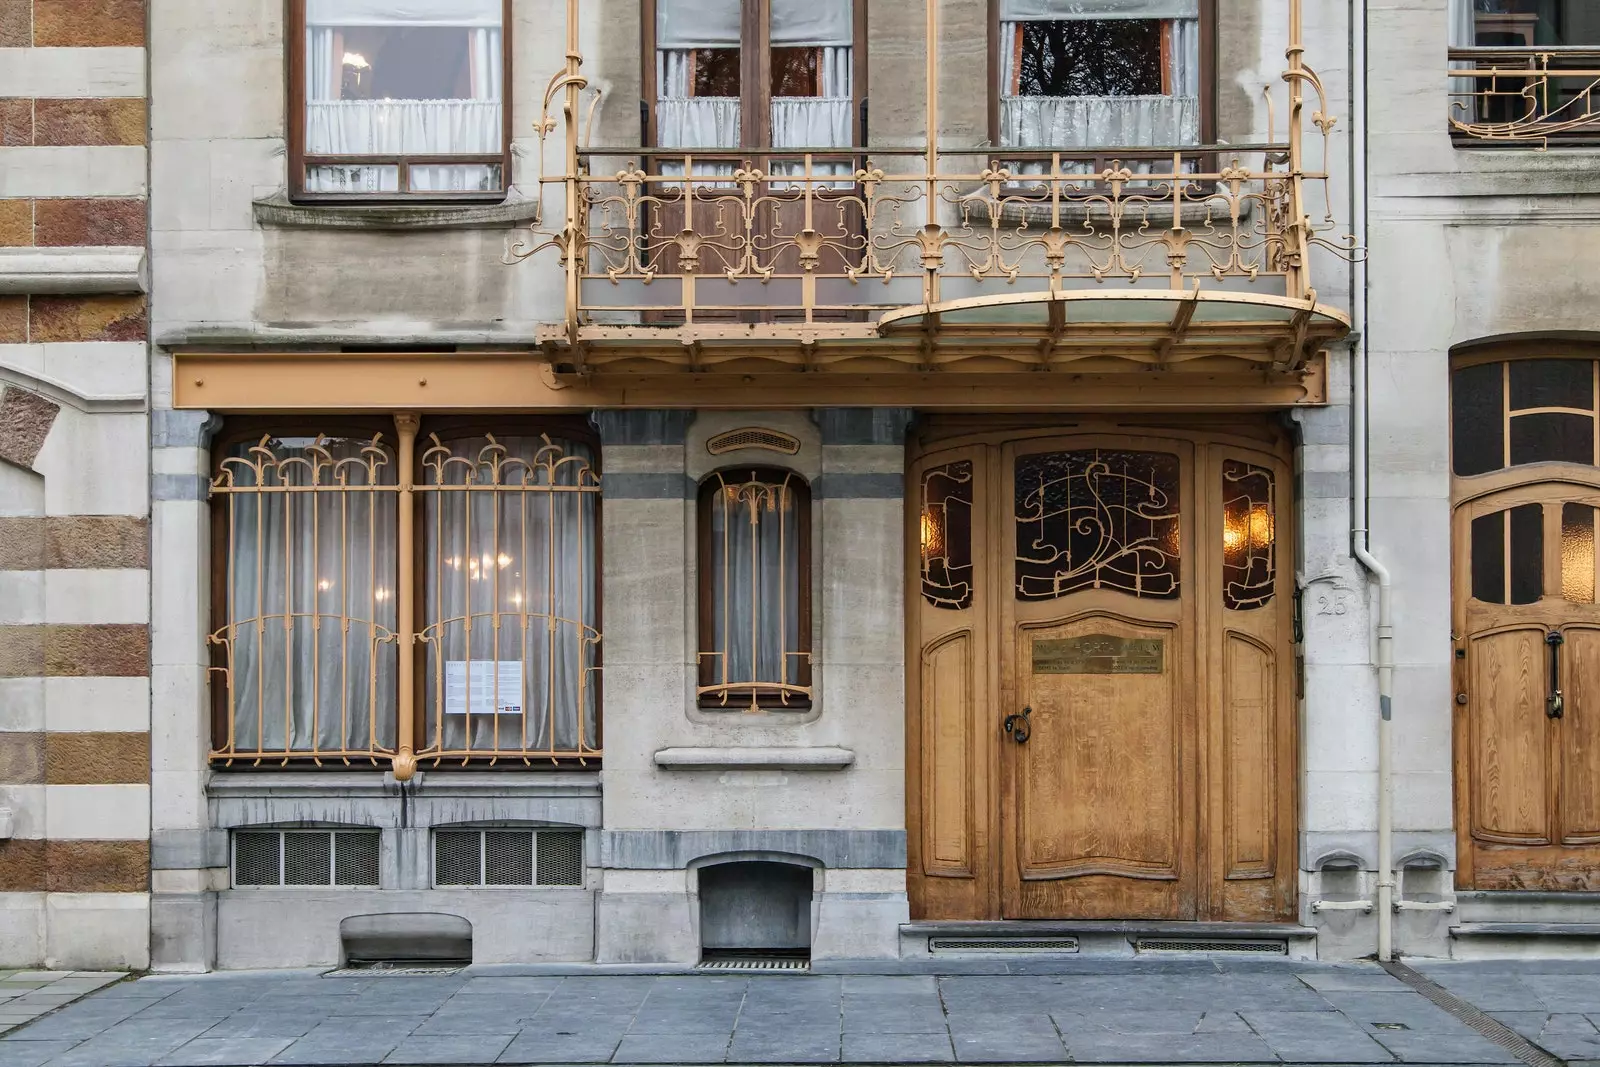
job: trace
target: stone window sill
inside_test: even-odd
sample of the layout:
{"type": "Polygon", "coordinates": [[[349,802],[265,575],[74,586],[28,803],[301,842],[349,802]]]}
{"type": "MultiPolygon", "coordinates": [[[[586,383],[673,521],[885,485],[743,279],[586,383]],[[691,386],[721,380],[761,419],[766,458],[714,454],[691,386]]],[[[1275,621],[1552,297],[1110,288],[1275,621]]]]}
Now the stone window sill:
{"type": "Polygon", "coordinates": [[[378,204],[297,203],[280,194],[253,202],[254,220],[263,227],[334,229],[381,231],[413,231],[459,229],[494,229],[537,221],[540,202],[536,199],[511,199],[503,202],[425,203],[390,202],[378,204]]]}
{"type": "Polygon", "coordinates": [[[654,762],[666,770],[708,770],[731,769],[787,770],[842,770],[854,764],[855,758],[853,751],[838,747],[681,747],[660,749],[655,753],[654,762]]]}

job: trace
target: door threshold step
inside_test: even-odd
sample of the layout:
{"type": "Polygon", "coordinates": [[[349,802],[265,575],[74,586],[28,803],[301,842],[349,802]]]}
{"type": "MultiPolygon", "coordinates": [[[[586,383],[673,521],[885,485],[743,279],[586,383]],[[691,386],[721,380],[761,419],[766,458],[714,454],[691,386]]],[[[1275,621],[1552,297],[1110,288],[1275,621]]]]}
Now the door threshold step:
{"type": "Polygon", "coordinates": [[[1451,958],[1464,960],[1522,958],[1536,953],[1540,958],[1600,959],[1600,923],[1528,922],[1469,922],[1450,927],[1451,958]]]}
{"type": "Polygon", "coordinates": [[[1068,955],[1126,957],[1180,954],[1254,954],[1310,958],[1315,954],[1316,929],[1289,923],[1249,923],[1112,920],[1050,920],[1046,921],[920,921],[900,925],[902,958],[965,956],[1068,955]]]}
{"type": "Polygon", "coordinates": [[[1475,922],[1460,924],[1449,929],[1452,937],[1476,937],[1489,936],[1512,937],[1589,937],[1600,938],[1600,923],[1520,922],[1475,922]]]}

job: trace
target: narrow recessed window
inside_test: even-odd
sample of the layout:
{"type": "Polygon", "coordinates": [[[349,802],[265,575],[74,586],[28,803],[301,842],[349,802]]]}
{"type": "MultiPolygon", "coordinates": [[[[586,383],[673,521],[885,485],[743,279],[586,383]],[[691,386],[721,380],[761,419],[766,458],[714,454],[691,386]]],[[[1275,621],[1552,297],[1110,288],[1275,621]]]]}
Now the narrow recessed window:
{"type": "Polygon", "coordinates": [[[701,485],[699,501],[700,640],[698,693],[701,706],[744,710],[807,708],[811,701],[809,571],[810,492],[804,480],[790,471],[745,468],[715,473],[701,485]]]}
{"type": "Polygon", "coordinates": [[[1478,517],[1471,524],[1471,563],[1472,597],[1485,603],[1502,604],[1528,604],[1538,602],[1544,595],[1544,545],[1543,508],[1537,504],[1528,504],[1478,517]]]}
{"type": "Polygon", "coordinates": [[[295,189],[311,195],[440,197],[504,193],[506,178],[504,100],[505,73],[504,0],[411,0],[398,4],[375,3],[371,0],[299,0],[292,9],[302,13],[298,85],[302,98],[295,189]]]}

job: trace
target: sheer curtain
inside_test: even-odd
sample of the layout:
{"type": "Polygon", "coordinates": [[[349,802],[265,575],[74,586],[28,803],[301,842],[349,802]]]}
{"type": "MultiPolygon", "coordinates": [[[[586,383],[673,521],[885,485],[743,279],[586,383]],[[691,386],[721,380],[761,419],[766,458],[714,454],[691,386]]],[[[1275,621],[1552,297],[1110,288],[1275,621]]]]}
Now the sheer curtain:
{"type": "Polygon", "coordinates": [[[392,749],[395,741],[396,602],[396,493],[369,487],[396,485],[394,457],[385,450],[377,457],[366,442],[346,439],[285,438],[268,443],[270,458],[249,446],[236,447],[222,464],[225,477],[237,491],[219,495],[229,512],[227,615],[231,632],[233,743],[236,750],[308,754],[313,751],[392,749]],[[353,487],[343,492],[283,490],[342,484],[353,487]]]}
{"type": "MultiPolygon", "coordinates": [[[[725,483],[718,475],[710,509],[711,581],[703,586],[711,591],[713,640],[705,658],[713,684],[798,684],[804,660],[793,652],[806,647],[805,635],[799,633],[800,568],[798,563],[803,511],[798,492],[786,483],[739,483],[731,473],[725,483]]],[[[730,707],[742,704],[751,691],[729,693],[727,703],[730,707]]]]}
{"type": "MultiPolygon", "coordinates": [[[[1449,44],[1451,48],[1470,48],[1476,45],[1476,21],[1475,16],[1478,5],[1474,0],[1449,0],[1449,44]]],[[[1475,102],[1470,98],[1476,87],[1476,80],[1469,78],[1454,78],[1449,80],[1449,92],[1451,96],[1450,112],[1452,117],[1465,122],[1473,121],[1476,111],[1475,102]]],[[[1451,66],[1462,67],[1467,63],[1452,63],[1451,66]]]]}
{"type": "MultiPolygon", "coordinates": [[[[499,0],[406,0],[381,4],[374,0],[307,0],[305,151],[312,155],[416,155],[493,154],[501,151],[503,80],[503,57],[499,0]],[[341,99],[341,78],[346,59],[345,30],[352,28],[459,28],[466,53],[470,97],[454,99],[341,99]]],[[[399,169],[391,165],[313,167],[307,173],[308,192],[379,192],[399,189],[399,169]]],[[[489,165],[449,164],[411,167],[410,186],[417,191],[456,191],[498,187],[489,165]]]]}
{"type": "Polygon", "coordinates": [[[419,751],[576,750],[581,719],[584,745],[596,747],[598,722],[595,683],[598,582],[596,567],[598,492],[549,491],[550,486],[594,485],[589,448],[581,443],[528,437],[496,437],[503,454],[482,437],[445,442],[452,459],[435,470],[425,453],[423,484],[501,486],[497,491],[423,491],[425,572],[426,732],[419,751]]]}
{"type": "MultiPolygon", "coordinates": [[[[1018,147],[1067,149],[1197,144],[1200,136],[1200,36],[1198,0],[1003,0],[1001,7],[1001,144],[1018,147]],[[1170,95],[1045,97],[1015,94],[1017,42],[1026,22],[1082,20],[1137,19],[1167,21],[1167,82],[1173,89],[1170,95]]],[[[1029,165],[1024,171],[1048,171],[1044,165],[1029,165]]]]}

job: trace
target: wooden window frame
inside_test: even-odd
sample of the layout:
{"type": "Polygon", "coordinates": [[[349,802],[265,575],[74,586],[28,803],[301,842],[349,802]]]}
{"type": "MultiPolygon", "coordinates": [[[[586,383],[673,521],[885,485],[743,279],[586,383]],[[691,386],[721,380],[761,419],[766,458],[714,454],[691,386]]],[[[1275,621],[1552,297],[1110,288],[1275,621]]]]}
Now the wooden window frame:
{"type": "Polygon", "coordinates": [[[292,200],[305,202],[444,201],[502,202],[508,196],[512,181],[512,105],[513,68],[512,39],[512,0],[502,0],[501,28],[502,72],[501,106],[502,110],[501,151],[497,154],[427,155],[308,155],[305,150],[306,120],[306,0],[287,0],[286,26],[288,31],[287,47],[289,195],[292,200]],[[306,167],[324,165],[396,166],[399,173],[399,190],[365,193],[323,193],[306,191],[306,167]],[[493,191],[410,191],[408,182],[411,165],[473,165],[501,165],[501,189],[493,191]]]}
{"type": "MultiPolygon", "coordinates": [[[[808,688],[813,687],[812,648],[812,487],[803,474],[791,468],[754,465],[730,465],[713,470],[702,477],[697,488],[696,513],[697,656],[696,677],[698,686],[715,685],[716,640],[714,607],[716,592],[716,575],[712,566],[712,500],[721,474],[738,474],[754,481],[788,481],[796,498],[798,539],[796,558],[798,595],[795,649],[799,661],[795,684],[808,688]]],[[[754,702],[761,710],[781,712],[809,712],[814,707],[815,693],[803,699],[791,697],[786,703],[779,694],[759,694],[754,702]]],[[[702,711],[737,712],[750,710],[744,700],[726,703],[708,694],[695,702],[702,711]]]]}
{"type": "MultiPolygon", "coordinates": [[[[1196,148],[1215,143],[1217,88],[1217,0],[1199,0],[1200,14],[1200,143],[1196,148]]],[[[988,70],[987,74],[988,130],[990,144],[996,146],[994,151],[1000,151],[1001,72],[1003,68],[1001,61],[1000,18],[1001,0],[988,0],[988,70]]],[[[1102,169],[1110,165],[1111,155],[1095,155],[1096,163],[1102,169]]],[[[1096,151],[1093,147],[1080,150],[1084,156],[1096,151]]]]}
{"type": "MultiPolygon", "coordinates": [[[[597,432],[582,415],[497,415],[476,413],[424,416],[419,426],[411,476],[414,485],[424,477],[423,457],[431,433],[445,441],[493,433],[502,437],[547,435],[584,444],[591,450],[590,466],[598,477],[601,470],[601,442],[597,432]]],[[[368,440],[380,434],[391,446],[397,437],[392,415],[363,414],[326,418],[303,414],[279,415],[226,416],[222,430],[212,438],[207,479],[215,478],[230,449],[242,443],[259,441],[262,436],[332,436],[368,440]]],[[[210,546],[210,634],[228,626],[228,511],[224,499],[214,496],[209,500],[210,546]]],[[[225,648],[209,645],[210,749],[218,752],[228,734],[227,690],[213,678],[227,667],[225,648]]],[[[426,508],[416,507],[413,514],[412,586],[418,591],[413,604],[413,630],[419,632],[424,621],[427,537],[426,508]]],[[[412,717],[415,737],[424,737],[427,713],[425,687],[426,647],[419,641],[413,647],[414,676],[412,717]]],[[[603,642],[595,648],[596,747],[603,747],[603,642]]],[[[593,536],[597,593],[603,594],[603,493],[596,498],[597,513],[593,536]]],[[[310,753],[303,756],[292,754],[282,763],[302,770],[318,765],[310,753]]],[[[510,761],[495,763],[487,757],[471,762],[478,770],[487,765],[527,769],[510,761]]],[[[603,595],[596,595],[595,628],[603,634],[603,595]]],[[[323,763],[333,769],[353,769],[324,757],[323,763]]],[[[374,758],[372,770],[387,770],[387,763],[374,758]]],[[[397,571],[404,561],[396,560],[397,571]]]]}
{"type": "MultiPolygon", "coordinates": [[[[741,82],[741,135],[739,148],[726,150],[731,160],[753,150],[792,154],[791,150],[771,149],[770,80],[770,17],[772,0],[741,0],[740,78],[741,82]]],[[[657,27],[657,0],[641,0],[641,98],[645,105],[642,133],[645,147],[657,147],[659,90],[656,74],[657,27]]],[[[851,120],[853,149],[865,146],[863,108],[867,101],[868,75],[867,52],[867,0],[852,0],[852,109],[851,120]]],[[[715,153],[696,153],[696,158],[713,158],[715,153]]],[[[851,154],[847,149],[840,149],[841,156],[851,154]]]]}

